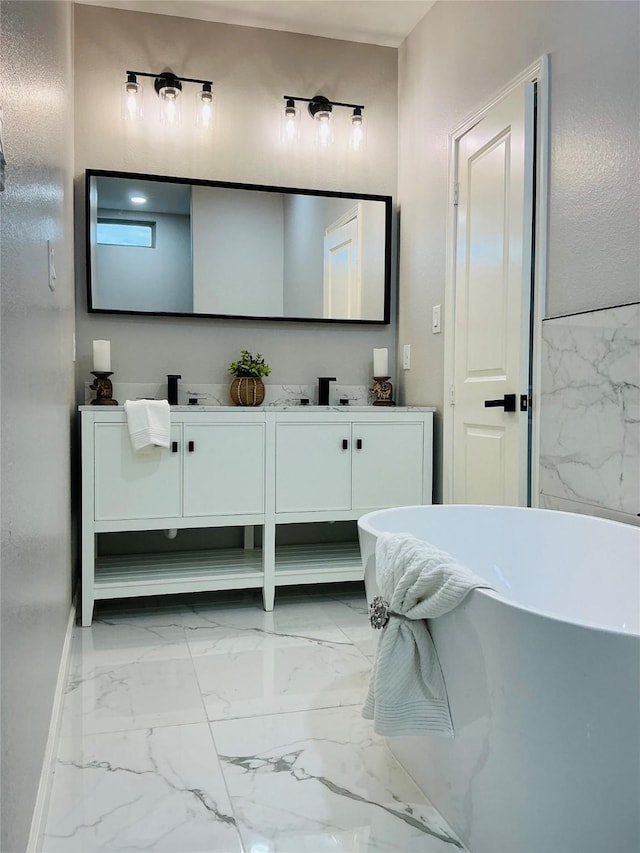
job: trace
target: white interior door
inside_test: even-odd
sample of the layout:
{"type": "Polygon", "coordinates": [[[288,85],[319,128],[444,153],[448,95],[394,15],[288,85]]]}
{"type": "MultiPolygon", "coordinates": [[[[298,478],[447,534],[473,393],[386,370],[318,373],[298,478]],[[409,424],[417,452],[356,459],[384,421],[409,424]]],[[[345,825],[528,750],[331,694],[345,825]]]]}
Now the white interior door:
{"type": "Polygon", "coordinates": [[[458,194],[455,281],[452,447],[452,500],[456,503],[526,505],[529,449],[528,400],[529,395],[531,251],[534,147],[533,132],[534,92],[532,83],[523,83],[500,101],[459,140],[457,157],[458,194]]]}
{"type": "Polygon", "coordinates": [[[360,218],[357,207],[345,222],[344,217],[338,222],[326,229],[324,241],[324,271],[323,314],[324,318],[359,319],[361,315],[361,257],[360,218]]]}

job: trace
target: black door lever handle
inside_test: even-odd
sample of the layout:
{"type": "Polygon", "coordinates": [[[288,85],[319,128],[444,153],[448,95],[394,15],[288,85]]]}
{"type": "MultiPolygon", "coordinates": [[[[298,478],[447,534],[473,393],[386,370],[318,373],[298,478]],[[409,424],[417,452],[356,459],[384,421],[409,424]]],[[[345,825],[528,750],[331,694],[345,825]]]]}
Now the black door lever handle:
{"type": "Polygon", "coordinates": [[[516,394],[505,394],[502,399],[492,400],[486,400],[484,404],[485,407],[504,407],[505,412],[516,412],[516,394]]]}

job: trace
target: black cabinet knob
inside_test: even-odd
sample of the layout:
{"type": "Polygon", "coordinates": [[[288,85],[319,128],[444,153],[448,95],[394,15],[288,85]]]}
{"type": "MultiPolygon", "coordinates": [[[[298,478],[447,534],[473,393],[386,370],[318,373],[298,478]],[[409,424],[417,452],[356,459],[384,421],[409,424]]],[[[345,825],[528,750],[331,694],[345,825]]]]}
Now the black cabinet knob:
{"type": "Polygon", "coordinates": [[[171,447],[171,449],[173,453],[177,453],[178,451],[178,443],[177,441],[173,441],[171,447]]]}
{"type": "Polygon", "coordinates": [[[343,450],[347,450],[348,448],[348,441],[347,439],[343,439],[342,444],[342,448],[343,450]]]}
{"type": "Polygon", "coordinates": [[[188,450],[189,452],[193,452],[195,448],[195,442],[192,440],[188,442],[188,450]]]}
{"type": "Polygon", "coordinates": [[[363,440],[359,438],[358,438],[356,442],[356,446],[357,450],[361,450],[363,446],[363,440]]]}

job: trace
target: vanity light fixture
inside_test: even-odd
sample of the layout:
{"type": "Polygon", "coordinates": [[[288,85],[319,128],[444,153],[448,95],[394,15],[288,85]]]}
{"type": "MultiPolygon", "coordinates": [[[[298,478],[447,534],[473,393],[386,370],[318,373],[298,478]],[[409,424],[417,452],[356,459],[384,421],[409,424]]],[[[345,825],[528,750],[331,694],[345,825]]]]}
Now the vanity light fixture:
{"type": "Polygon", "coordinates": [[[135,204],[144,204],[147,202],[147,198],[145,196],[139,195],[131,195],[130,197],[130,201],[135,204]]]}
{"type": "Polygon", "coordinates": [[[138,77],[154,78],[154,88],[160,101],[160,120],[164,125],[174,126],[180,124],[183,82],[199,84],[201,90],[196,93],[196,126],[205,129],[210,129],[214,126],[215,110],[215,98],[212,81],[193,78],[180,77],[169,71],[158,73],[143,72],[127,70],[127,81],[123,84],[122,107],[123,117],[128,120],[134,120],[142,117],[143,86],[138,81],[138,77]]]}
{"type": "Polygon", "coordinates": [[[281,138],[285,142],[291,143],[298,140],[300,132],[299,128],[300,110],[295,102],[303,102],[308,104],[307,111],[316,124],[315,140],[318,145],[325,148],[331,145],[333,139],[334,107],[351,109],[349,148],[358,153],[364,147],[365,135],[365,129],[363,111],[365,105],[332,101],[321,95],[317,95],[312,98],[284,95],[285,105],[282,118],[281,138]]]}

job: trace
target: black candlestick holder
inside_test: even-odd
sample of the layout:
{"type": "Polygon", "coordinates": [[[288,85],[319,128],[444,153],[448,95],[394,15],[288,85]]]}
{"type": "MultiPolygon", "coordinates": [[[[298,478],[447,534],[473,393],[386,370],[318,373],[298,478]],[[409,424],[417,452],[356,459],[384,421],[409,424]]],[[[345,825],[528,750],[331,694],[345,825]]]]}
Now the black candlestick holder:
{"type": "Polygon", "coordinates": [[[112,399],[113,390],[112,383],[109,377],[114,374],[111,372],[90,371],[95,378],[94,382],[89,386],[91,390],[96,392],[96,398],[91,401],[91,405],[108,406],[119,405],[117,400],[112,399]]]}
{"type": "Polygon", "coordinates": [[[374,381],[371,391],[373,398],[373,406],[394,406],[396,405],[392,398],[393,396],[393,389],[392,384],[388,381],[391,377],[388,376],[384,377],[373,377],[374,381]]]}

